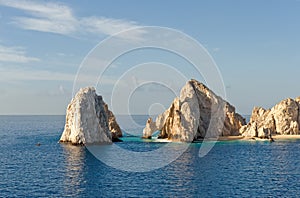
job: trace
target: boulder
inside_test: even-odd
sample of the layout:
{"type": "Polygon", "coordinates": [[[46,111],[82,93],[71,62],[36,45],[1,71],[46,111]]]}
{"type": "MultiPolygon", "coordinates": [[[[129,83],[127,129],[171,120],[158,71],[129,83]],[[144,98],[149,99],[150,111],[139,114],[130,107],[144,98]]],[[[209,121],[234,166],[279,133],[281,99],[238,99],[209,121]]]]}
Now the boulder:
{"type": "Polygon", "coordinates": [[[242,136],[249,137],[257,137],[258,135],[257,127],[257,123],[255,122],[251,123],[247,124],[249,125],[245,125],[240,128],[240,133],[244,135],[242,136]]]}
{"type": "Polygon", "coordinates": [[[143,131],[143,138],[149,138],[156,131],[160,131],[159,138],[166,138],[175,141],[189,142],[206,137],[213,137],[233,135],[239,135],[239,130],[245,123],[245,119],[240,115],[236,113],[234,107],[210,90],[203,84],[195,80],[189,80],[182,89],[178,98],[175,98],[170,107],[163,113],[158,116],[154,122],[150,117],[147,121],[146,126],[143,131]]]}
{"type": "Polygon", "coordinates": [[[107,104],[103,100],[102,96],[98,96],[96,93],[95,88],[90,87],[86,87],[79,90],[68,106],[66,114],[66,121],[65,125],[64,130],[60,139],[60,142],[69,142],[73,144],[85,145],[86,144],[107,143],[111,143],[115,139],[122,136],[122,133],[120,128],[113,113],[109,110],[107,104]]]}
{"type": "Polygon", "coordinates": [[[300,116],[299,112],[300,108],[300,96],[294,100],[290,98],[283,100],[277,104],[272,108],[267,110],[260,107],[255,107],[252,112],[251,118],[249,123],[241,128],[240,132],[243,136],[250,137],[254,137],[269,138],[273,134],[282,134],[286,135],[291,134],[299,134],[299,130],[300,116]]]}

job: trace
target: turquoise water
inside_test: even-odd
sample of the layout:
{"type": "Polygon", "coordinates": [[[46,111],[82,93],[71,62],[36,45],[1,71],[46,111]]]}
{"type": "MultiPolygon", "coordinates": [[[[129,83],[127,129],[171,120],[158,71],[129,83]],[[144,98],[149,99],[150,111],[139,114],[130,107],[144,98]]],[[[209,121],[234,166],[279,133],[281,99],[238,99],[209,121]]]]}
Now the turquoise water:
{"type": "MultiPolygon", "coordinates": [[[[245,142],[237,141],[217,143],[209,153],[203,158],[198,157],[199,150],[201,143],[193,144],[176,160],[163,168],[148,172],[136,173],[117,170],[106,165],[97,159],[84,147],[78,147],[57,143],[64,127],[64,116],[0,116],[0,197],[26,196],[31,197],[276,197],[280,196],[287,197],[298,197],[300,193],[300,141],[280,141],[272,143],[266,142],[245,142]],[[35,146],[38,142],[41,146],[35,146]]],[[[115,144],[125,149],[144,152],[158,149],[167,143],[144,142],[138,138],[130,136],[123,138],[124,142],[115,144]]],[[[138,116],[134,119],[139,123],[144,123],[146,117],[138,116]]],[[[127,130],[129,135],[131,130],[139,131],[141,127],[137,126],[127,130]]]]}

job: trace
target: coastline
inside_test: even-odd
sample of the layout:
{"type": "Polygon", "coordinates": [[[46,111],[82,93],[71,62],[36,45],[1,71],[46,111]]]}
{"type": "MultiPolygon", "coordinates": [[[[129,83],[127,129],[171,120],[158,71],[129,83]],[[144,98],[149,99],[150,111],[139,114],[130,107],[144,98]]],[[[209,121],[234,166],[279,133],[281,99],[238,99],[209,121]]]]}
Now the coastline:
{"type": "Polygon", "coordinates": [[[300,135],[274,135],[272,136],[274,140],[295,140],[300,139],[300,135]]]}
{"type": "MultiPolygon", "coordinates": [[[[270,141],[270,139],[265,138],[253,137],[235,136],[221,136],[217,138],[206,138],[205,140],[208,141],[221,141],[219,142],[226,141],[270,141]]],[[[272,135],[272,137],[275,142],[277,141],[300,140],[300,135],[272,135]]],[[[164,143],[177,142],[181,142],[168,139],[164,139],[152,138],[154,139],[150,139],[149,142],[159,142],[164,143]]],[[[199,142],[202,142],[203,140],[200,140],[199,142]]],[[[196,141],[194,142],[198,142],[198,141],[196,141]]]]}
{"type": "MultiPolygon", "coordinates": [[[[269,141],[269,139],[260,138],[256,137],[251,137],[235,136],[222,136],[218,138],[218,141],[231,141],[235,140],[248,141],[269,141]]],[[[275,141],[280,140],[300,140],[300,135],[272,135],[272,137],[275,141]]]]}

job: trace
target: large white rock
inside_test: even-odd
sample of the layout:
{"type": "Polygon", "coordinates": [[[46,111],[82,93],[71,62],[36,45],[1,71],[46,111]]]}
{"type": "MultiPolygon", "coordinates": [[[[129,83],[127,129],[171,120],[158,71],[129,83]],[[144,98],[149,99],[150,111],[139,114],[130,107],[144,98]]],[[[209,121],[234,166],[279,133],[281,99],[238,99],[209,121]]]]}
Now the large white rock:
{"type": "Polygon", "coordinates": [[[299,134],[300,116],[299,112],[300,108],[300,96],[294,100],[290,98],[283,100],[277,104],[272,108],[267,110],[260,107],[256,107],[253,109],[250,121],[247,125],[243,126],[240,130],[243,136],[252,137],[259,137],[264,138],[269,137],[273,134],[286,134],[284,135],[293,134],[299,134]]]}
{"type": "Polygon", "coordinates": [[[80,89],[76,95],[68,106],[66,114],[66,121],[64,130],[60,139],[60,142],[69,142],[73,144],[84,144],[107,143],[111,143],[113,139],[122,136],[120,128],[112,112],[108,110],[107,106],[103,100],[102,97],[97,95],[95,89],[90,87],[80,89]]]}
{"type": "Polygon", "coordinates": [[[245,124],[245,119],[235,112],[235,108],[214,93],[201,83],[195,80],[189,80],[181,90],[179,98],[175,98],[170,107],[163,113],[156,118],[154,123],[150,117],[147,121],[146,126],[143,131],[143,137],[148,138],[156,131],[160,131],[159,138],[167,138],[174,141],[190,142],[196,139],[207,137],[214,137],[232,135],[238,135],[240,127],[245,124]]]}
{"type": "Polygon", "coordinates": [[[298,103],[294,100],[289,98],[282,101],[278,104],[273,107],[271,111],[274,116],[275,123],[276,127],[276,132],[282,134],[298,134],[299,130],[298,121],[298,116],[299,110],[298,103]]]}

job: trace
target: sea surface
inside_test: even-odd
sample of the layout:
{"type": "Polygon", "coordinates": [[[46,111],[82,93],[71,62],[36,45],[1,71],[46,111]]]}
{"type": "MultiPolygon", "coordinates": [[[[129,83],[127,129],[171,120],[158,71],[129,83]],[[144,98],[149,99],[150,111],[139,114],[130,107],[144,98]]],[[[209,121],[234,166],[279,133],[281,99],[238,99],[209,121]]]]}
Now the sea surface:
{"type": "MultiPolygon", "coordinates": [[[[0,116],[0,197],[280,197],[300,197],[300,142],[295,140],[285,141],[278,141],[273,143],[257,141],[239,141],[217,142],[209,153],[205,157],[199,158],[199,149],[203,143],[196,143],[190,144],[186,151],[176,160],[164,167],[146,172],[130,172],[112,168],[99,160],[85,147],[57,143],[63,130],[65,118],[64,116],[0,116]]],[[[137,152],[144,152],[156,150],[169,143],[145,141],[135,136],[142,133],[142,125],[146,122],[147,116],[135,116],[133,120],[141,125],[125,124],[130,122],[128,116],[118,117],[123,126],[125,133],[124,142],[114,144],[125,149],[137,152]]],[[[155,165],[158,159],[149,159],[155,165]]],[[[126,161],[121,161],[121,165],[126,167],[126,161]]],[[[176,151],[176,142],[173,146],[176,151]]]]}

